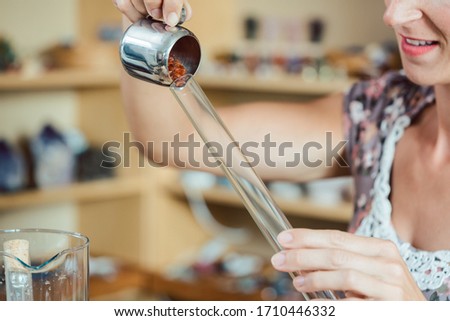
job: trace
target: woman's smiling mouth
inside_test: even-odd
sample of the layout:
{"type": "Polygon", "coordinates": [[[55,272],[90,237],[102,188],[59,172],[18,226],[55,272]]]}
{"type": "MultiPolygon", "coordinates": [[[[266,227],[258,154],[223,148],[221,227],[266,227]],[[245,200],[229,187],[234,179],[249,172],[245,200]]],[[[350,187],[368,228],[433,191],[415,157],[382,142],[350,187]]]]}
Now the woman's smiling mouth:
{"type": "Polygon", "coordinates": [[[416,57],[419,56],[423,55],[433,50],[439,46],[439,42],[438,41],[417,39],[411,38],[401,35],[402,39],[401,46],[402,51],[407,55],[416,57]]]}

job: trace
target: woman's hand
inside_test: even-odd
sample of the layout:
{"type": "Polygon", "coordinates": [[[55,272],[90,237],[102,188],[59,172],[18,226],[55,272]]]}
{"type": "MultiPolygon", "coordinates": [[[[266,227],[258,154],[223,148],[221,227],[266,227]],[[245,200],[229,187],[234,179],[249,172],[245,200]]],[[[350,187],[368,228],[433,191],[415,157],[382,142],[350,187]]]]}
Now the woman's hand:
{"type": "Polygon", "coordinates": [[[175,26],[179,21],[182,8],[185,7],[186,13],[186,20],[189,20],[192,16],[192,10],[188,0],[113,0],[114,5],[132,22],[136,22],[138,20],[149,15],[155,19],[162,20],[170,26],[175,26]]]}
{"type": "Polygon", "coordinates": [[[397,300],[421,300],[425,299],[394,244],[389,241],[359,236],[344,232],[327,230],[292,229],[281,233],[278,237],[279,242],[286,249],[272,256],[272,264],[278,270],[285,272],[291,272],[300,271],[302,275],[294,279],[294,287],[301,292],[312,292],[328,290],[344,291],[348,299],[397,300]]]}

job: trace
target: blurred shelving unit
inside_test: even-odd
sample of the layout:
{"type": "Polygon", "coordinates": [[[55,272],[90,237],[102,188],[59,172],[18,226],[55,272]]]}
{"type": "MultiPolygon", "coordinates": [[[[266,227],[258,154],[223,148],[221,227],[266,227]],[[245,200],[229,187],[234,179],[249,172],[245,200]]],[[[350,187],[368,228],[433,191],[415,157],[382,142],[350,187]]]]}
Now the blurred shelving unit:
{"type": "MultiPolygon", "coordinates": [[[[33,68],[32,62],[20,71],[0,74],[0,96],[5,99],[0,112],[11,134],[18,133],[25,136],[32,133],[41,126],[43,121],[55,122],[67,128],[74,126],[84,134],[88,142],[97,147],[101,147],[104,143],[112,140],[122,142],[124,132],[129,132],[127,122],[124,116],[119,88],[120,65],[115,63],[114,57],[118,57],[117,44],[100,42],[96,39],[99,24],[120,24],[120,15],[109,1],[97,1],[74,0],[58,6],[74,22],[72,31],[77,39],[87,40],[90,46],[84,51],[93,56],[84,56],[72,66],[44,71],[33,68]],[[94,58],[98,59],[103,54],[103,61],[96,62],[94,58]],[[101,12],[101,22],[95,12],[101,12]],[[97,44],[99,48],[93,55],[97,44]]],[[[73,229],[89,236],[91,240],[91,252],[100,255],[109,255],[119,257],[128,262],[138,264],[141,250],[142,235],[139,231],[143,217],[148,210],[147,200],[148,192],[148,175],[142,171],[133,163],[127,168],[118,168],[113,178],[74,183],[66,186],[44,189],[25,190],[20,192],[0,195],[0,214],[19,215],[25,214],[27,218],[26,224],[40,226],[53,223],[41,221],[39,214],[49,210],[49,220],[56,219],[58,209],[70,207],[69,213],[60,213],[64,217],[70,216],[73,229]],[[75,210],[76,217],[71,218],[75,210]],[[121,235],[112,238],[111,235],[121,235]]],[[[21,4],[11,2],[7,7],[18,9],[21,4]]],[[[138,152],[134,150],[130,157],[137,157],[138,152]]]]}
{"type": "MultiPolygon", "coordinates": [[[[119,168],[113,178],[74,183],[70,185],[52,188],[28,190],[0,195],[0,212],[31,210],[35,208],[51,207],[60,204],[75,204],[78,214],[76,230],[91,236],[92,242],[91,249],[94,253],[117,256],[131,262],[139,262],[139,235],[135,233],[139,226],[140,218],[146,207],[144,203],[146,182],[145,177],[135,167],[125,169],[119,168]],[[124,224],[123,237],[128,239],[127,246],[122,245],[120,240],[108,242],[111,234],[117,233],[117,224],[124,224]],[[98,224],[106,220],[121,222],[110,224],[98,224]]],[[[25,96],[35,93],[50,99],[61,91],[70,93],[75,98],[77,126],[86,136],[87,140],[94,145],[99,146],[110,140],[120,140],[127,127],[122,108],[119,87],[119,67],[113,68],[86,69],[78,68],[54,70],[29,76],[17,73],[0,74],[0,94],[10,98],[25,96]]],[[[33,118],[33,100],[26,100],[31,110],[27,117],[33,118]]]]}

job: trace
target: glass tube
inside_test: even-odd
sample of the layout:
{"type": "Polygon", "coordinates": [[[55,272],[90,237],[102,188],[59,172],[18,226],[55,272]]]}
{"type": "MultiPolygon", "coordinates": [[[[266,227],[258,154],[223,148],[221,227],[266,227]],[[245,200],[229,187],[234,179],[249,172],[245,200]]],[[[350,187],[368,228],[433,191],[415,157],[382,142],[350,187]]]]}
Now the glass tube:
{"type": "MultiPolygon", "coordinates": [[[[210,153],[216,160],[215,164],[221,168],[241,198],[245,206],[260,230],[269,243],[276,252],[283,250],[277,239],[279,233],[292,227],[290,223],[272,198],[266,186],[257,174],[224,124],[199,85],[191,75],[186,75],[173,82],[170,88],[175,97],[206,145],[210,153]]],[[[342,296],[335,292],[327,290],[313,293],[302,293],[305,300],[318,299],[330,299],[334,300],[342,296]]],[[[301,272],[292,272],[290,277],[295,278],[301,272]]]]}

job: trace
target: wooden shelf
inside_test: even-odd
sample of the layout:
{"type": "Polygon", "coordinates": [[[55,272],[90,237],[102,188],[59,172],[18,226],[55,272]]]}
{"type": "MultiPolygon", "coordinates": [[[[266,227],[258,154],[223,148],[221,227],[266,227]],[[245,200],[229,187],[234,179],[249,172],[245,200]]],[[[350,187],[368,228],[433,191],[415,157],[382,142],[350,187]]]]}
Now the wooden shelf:
{"type": "Polygon", "coordinates": [[[105,278],[97,276],[91,276],[90,279],[89,292],[90,300],[104,300],[105,297],[110,297],[115,294],[119,293],[128,289],[135,289],[137,288],[142,289],[147,282],[148,276],[143,272],[136,268],[129,266],[124,266],[119,268],[118,272],[112,276],[105,278]]]}
{"type": "Polygon", "coordinates": [[[168,279],[159,274],[153,274],[149,273],[148,276],[146,289],[147,289],[156,294],[163,294],[177,300],[204,301],[258,301],[262,299],[260,293],[255,293],[247,294],[239,292],[234,292],[222,290],[220,286],[220,280],[214,279],[206,280],[206,279],[193,282],[188,282],[168,279]]]}
{"type": "MultiPolygon", "coordinates": [[[[282,211],[289,215],[297,216],[307,218],[324,220],[342,223],[348,223],[352,217],[353,209],[353,205],[348,202],[343,202],[335,206],[327,205],[322,205],[312,201],[306,197],[296,200],[288,200],[277,197],[274,197],[275,202],[278,204],[282,211]]],[[[217,186],[213,188],[202,190],[203,196],[207,202],[228,206],[237,207],[242,207],[244,206],[238,195],[234,191],[224,187],[217,186]]],[[[184,196],[184,192],[182,188],[179,184],[172,184],[167,186],[176,196],[184,196]]]]}
{"type": "Polygon", "coordinates": [[[117,178],[98,180],[89,182],[77,183],[67,186],[46,189],[25,191],[12,194],[0,195],[0,210],[7,210],[26,207],[47,205],[64,202],[89,202],[109,200],[128,197],[140,194],[143,190],[143,183],[141,177],[121,177],[117,178]]]}
{"type": "Polygon", "coordinates": [[[55,70],[31,76],[29,76],[19,73],[10,73],[0,74],[0,91],[13,91],[36,90],[74,89],[108,87],[119,87],[119,68],[112,68],[108,69],[65,69],[55,70]]]}
{"type": "MultiPolygon", "coordinates": [[[[116,68],[106,69],[67,69],[55,70],[31,76],[27,76],[20,73],[12,73],[0,74],[0,91],[48,90],[65,89],[74,89],[108,87],[119,87],[120,67],[116,68]]],[[[262,92],[277,94],[292,94],[321,95],[344,91],[354,82],[350,80],[322,81],[305,81],[296,76],[286,76],[270,78],[262,78],[247,76],[232,77],[228,76],[210,76],[200,75],[195,77],[204,89],[262,92]]]]}
{"type": "Polygon", "coordinates": [[[322,95],[345,91],[351,86],[354,80],[350,79],[349,80],[317,81],[306,81],[301,79],[300,76],[284,76],[267,78],[263,78],[252,76],[218,76],[200,75],[195,77],[204,89],[213,89],[224,90],[243,91],[260,92],[278,94],[294,94],[317,95],[322,95]]]}
{"type": "Polygon", "coordinates": [[[120,296],[121,292],[126,292],[134,289],[135,296],[142,296],[146,298],[153,296],[156,298],[161,297],[169,297],[175,300],[207,301],[258,301],[262,299],[261,294],[256,292],[248,294],[245,293],[226,291],[220,288],[220,280],[213,278],[189,282],[169,279],[157,272],[145,271],[135,266],[122,266],[115,276],[105,279],[98,277],[91,277],[90,282],[90,300],[109,300],[109,298],[115,298],[120,296]]]}

